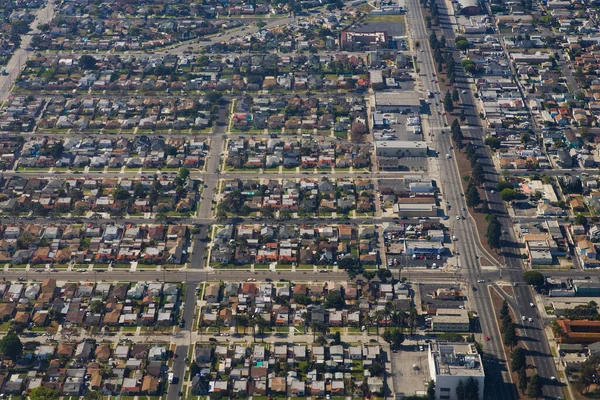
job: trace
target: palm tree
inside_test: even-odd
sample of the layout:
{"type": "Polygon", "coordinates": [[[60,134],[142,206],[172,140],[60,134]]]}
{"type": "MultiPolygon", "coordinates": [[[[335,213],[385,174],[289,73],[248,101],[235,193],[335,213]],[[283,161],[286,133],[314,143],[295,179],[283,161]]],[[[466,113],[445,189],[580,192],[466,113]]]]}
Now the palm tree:
{"type": "Polygon", "coordinates": [[[253,328],[253,338],[255,342],[256,329],[258,326],[259,332],[259,333],[263,334],[264,332],[264,328],[269,325],[270,325],[260,314],[256,314],[252,319],[250,322],[252,324],[253,328]]]}
{"type": "Polygon", "coordinates": [[[386,312],[383,308],[383,310],[377,310],[375,313],[376,322],[377,332],[378,337],[379,335],[380,321],[386,318],[386,312]]]}
{"type": "Polygon", "coordinates": [[[409,312],[409,318],[408,316],[410,330],[410,334],[412,335],[418,319],[418,316],[416,308],[412,307],[409,312]]]}
{"type": "Polygon", "coordinates": [[[243,333],[245,336],[246,332],[246,328],[248,327],[249,323],[249,319],[247,315],[243,314],[238,314],[235,319],[236,325],[236,332],[239,333],[239,329],[237,328],[242,327],[243,329],[243,333]]]}
{"type": "Polygon", "coordinates": [[[372,326],[375,319],[373,315],[371,313],[367,313],[363,318],[363,325],[366,327],[367,335],[369,335],[369,330],[370,326],[372,326]]]}
{"type": "Polygon", "coordinates": [[[400,311],[394,310],[391,317],[393,327],[394,326],[397,332],[398,328],[403,328],[405,316],[405,313],[400,311]]]}
{"type": "Polygon", "coordinates": [[[215,324],[218,330],[218,334],[222,333],[221,332],[221,327],[224,326],[224,320],[219,316],[218,316],[215,321],[215,324]]]}
{"type": "Polygon", "coordinates": [[[328,326],[323,323],[319,322],[312,322],[311,325],[311,329],[313,333],[313,340],[316,340],[316,334],[318,333],[323,335],[327,334],[329,330],[328,326]]]}

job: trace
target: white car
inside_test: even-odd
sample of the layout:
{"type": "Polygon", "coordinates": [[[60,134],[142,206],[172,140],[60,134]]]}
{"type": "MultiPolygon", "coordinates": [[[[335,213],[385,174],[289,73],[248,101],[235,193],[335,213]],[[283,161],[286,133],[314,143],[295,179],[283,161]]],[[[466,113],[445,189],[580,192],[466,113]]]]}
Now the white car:
{"type": "Polygon", "coordinates": [[[460,216],[456,216],[456,219],[459,220],[461,219],[460,216]]]}

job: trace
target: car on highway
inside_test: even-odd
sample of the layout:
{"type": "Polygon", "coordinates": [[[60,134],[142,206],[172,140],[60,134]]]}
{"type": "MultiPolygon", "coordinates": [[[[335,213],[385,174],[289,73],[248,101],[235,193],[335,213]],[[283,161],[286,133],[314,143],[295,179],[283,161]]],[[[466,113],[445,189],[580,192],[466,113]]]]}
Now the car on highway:
{"type": "Polygon", "coordinates": [[[486,341],[490,341],[490,337],[489,336],[485,336],[484,340],[486,341]]]}

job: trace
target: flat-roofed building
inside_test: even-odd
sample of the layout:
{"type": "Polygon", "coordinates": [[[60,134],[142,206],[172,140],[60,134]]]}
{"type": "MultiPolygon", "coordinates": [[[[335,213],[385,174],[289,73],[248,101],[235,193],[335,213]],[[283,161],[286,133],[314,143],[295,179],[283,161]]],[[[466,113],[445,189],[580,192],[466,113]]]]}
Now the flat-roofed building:
{"type": "Polygon", "coordinates": [[[463,309],[438,309],[435,316],[432,317],[432,330],[439,332],[470,332],[470,323],[467,310],[463,309]]]}
{"type": "Polygon", "coordinates": [[[466,384],[467,379],[472,378],[477,382],[479,391],[478,398],[483,399],[485,374],[483,368],[481,357],[477,352],[474,344],[470,343],[433,342],[429,344],[428,353],[429,370],[431,378],[435,383],[435,399],[457,400],[456,389],[461,381],[466,384]]]}
{"type": "Polygon", "coordinates": [[[402,112],[413,113],[418,113],[421,108],[422,102],[420,93],[416,91],[411,91],[404,90],[398,91],[375,92],[375,104],[377,110],[383,112],[398,113],[402,112]]]}

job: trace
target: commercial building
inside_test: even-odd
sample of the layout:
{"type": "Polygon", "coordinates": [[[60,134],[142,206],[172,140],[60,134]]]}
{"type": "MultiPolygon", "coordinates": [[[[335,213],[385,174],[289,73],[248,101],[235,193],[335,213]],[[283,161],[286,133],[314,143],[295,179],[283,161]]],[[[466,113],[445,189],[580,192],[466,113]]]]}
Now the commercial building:
{"type": "Polygon", "coordinates": [[[585,281],[579,281],[573,280],[572,282],[575,292],[575,296],[580,297],[600,297],[600,283],[585,281]]]}
{"type": "Polygon", "coordinates": [[[463,309],[437,309],[436,315],[432,317],[432,330],[438,332],[470,332],[470,324],[467,310],[463,309]]]}
{"type": "Polygon", "coordinates": [[[342,50],[354,51],[367,50],[375,50],[382,47],[388,47],[390,40],[389,35],[384,31],[363,32],[345,31],[341,33],[340,42],[342,50]]]}
{"type": "Polygon", "coordinates": [[[405,240],[404,244],[405,246],[405,254],[409,255],[426,256],[431,256],[438,255],[443,253],[445,249],[442,242],[437,241],[415,240],[405,240]]]}
{"type": "Polygon", "coordinates": [[[428,353],[429,370],[431,378],[435,383],[435,398],[446,400],[457,400],[456,389],[461,381],[465,384],[467,379],[472,378],[477,382],[479,391],[478,398],[482,399],[484,391],[484,381],[485,377],[481,357],[477,352],[474,344],[466,343],[433,342],[429,344],[428,353]]]}
{"type": "Polygon", "coordinates": [[[404,157],[426,157],[428,153],[428,147],[425,142],[417,141],[388,140],[390,141],[381,141],[375,142],[376,154],[379,157],[395,157],[399,158],[404,157]]]}
{"type": "Polygon", "coordinates": [[[393,209],[394,213],[397,213],[400,217],[415,218],[432,217],[436,217],[438,213],[438,207],[433,203],[412,203],[398,203],[393,205],[393,209]]]}
{"type": "Polygon", "coordinates": [[[403,90],[399,91],[375,92],[375,101],[376,109],[381,112],[398,113],[404,112],[405,113],[417,113],[420,111],[422,102],[420,93],[415,91],[403,90]]]}
{"type": "Polygon", "coordinates": [[[562,331],[562,333],[558,339],[559,343],[582,343],[580,344],[592,343],[600,341],[600,321],[578,320],[558,319],[557,322],[562,331]]]}

